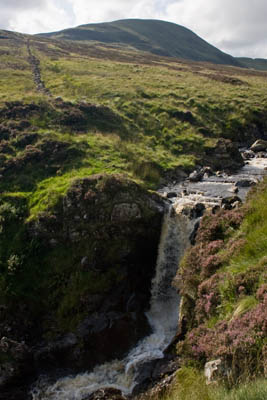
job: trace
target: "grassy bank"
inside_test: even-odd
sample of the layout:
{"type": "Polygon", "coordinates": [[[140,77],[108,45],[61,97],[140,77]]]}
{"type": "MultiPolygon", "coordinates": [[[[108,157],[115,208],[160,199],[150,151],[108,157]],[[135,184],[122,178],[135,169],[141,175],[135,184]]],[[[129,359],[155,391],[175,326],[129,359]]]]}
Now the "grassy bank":
{"type": "Polygon", "coordinates": [[[266,380],[260,379],[238,385],[234,388],[230,389],[222,384],[211,385],[207,386],[203,375],[197,370],[193,368],[183,368],[178,371],[172,384],[167,390],[166,393],[162,394],[148,396],[143,399],[150,400],[265,400],[267,396],[267,385],[266,380]]]}

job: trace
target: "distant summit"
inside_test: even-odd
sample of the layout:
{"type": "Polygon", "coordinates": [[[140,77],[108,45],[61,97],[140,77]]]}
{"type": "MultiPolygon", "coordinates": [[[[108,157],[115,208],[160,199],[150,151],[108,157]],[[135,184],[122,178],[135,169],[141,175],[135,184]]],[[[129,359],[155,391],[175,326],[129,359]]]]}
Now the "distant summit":
{"type": "Polygon", "coordinates": [[[174,57],[196,61],[205,61],[220,64],[224,64],[236,66],[243,65],[233,57],[219,50],[202,39],[190,30],[182,26],[173,23],[156,20],[127,19],[107,23],[89,24],[56,32],[41,34],[41,36],[49,37],[55,39],[78,41],[90,41],[101,42],[107,44],[115,44],[118,46],[127,46],[141,51],[145,51],[162,56],[174,57]]]}

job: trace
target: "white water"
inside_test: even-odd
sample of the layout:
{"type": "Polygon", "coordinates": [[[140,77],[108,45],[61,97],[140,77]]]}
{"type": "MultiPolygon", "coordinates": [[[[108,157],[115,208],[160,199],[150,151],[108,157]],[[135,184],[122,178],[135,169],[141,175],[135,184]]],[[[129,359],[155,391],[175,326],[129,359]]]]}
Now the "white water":
{"type": "Polygon", "coordinates": [[[156,268],[156,273],[152,283],[150,308],[147,317],[152,329],[152,333],[139,342],[129,353],[123,360],[115,360],[95,367],[93,371],[68,377],[61,378],[53,384],[48,384],[45,378],[41,378],[31,393],[33,400],[81,400],[86,396],[101,388],[112,387],[119,389],[125,394],[130,394],[137,383],[136,379],[138,374],[138,370],[143,363],[153,360],[163,358],[163,352],[170,343],[176,332],[178,323],[179,301],[179,297],[172,285],[172,281],[176,273],[181,258],[189,242],[190,233],[192,232],[195,221],[190,221],[189,218],[182,214],[181,209],[178,214],[173,207],[169,211],[165,218],[163,224],[156,268]]]}

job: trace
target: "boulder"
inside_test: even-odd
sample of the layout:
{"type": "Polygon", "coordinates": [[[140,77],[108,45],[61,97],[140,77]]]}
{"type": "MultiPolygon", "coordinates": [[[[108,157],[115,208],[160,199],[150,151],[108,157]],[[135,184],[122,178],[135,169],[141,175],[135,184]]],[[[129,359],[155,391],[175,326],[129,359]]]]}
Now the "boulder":
{"type": "Polygon", "coordinates": [[[255,185],[256,185],[257,182],[253,179],[242,179],[238,181],[237,181],[235,185],[238,188],[244,188],[249,187],[255,185]]]}
{"type": "Polygon", "coordinates": [[[168,192],[167,194],[167,198],[176,198],[177,197],[177,193],[175,192],[168,192]]]}
{"type": "Polygon", "coordinates": [[[216,381],[222,374],[223,370],[222,365],[222,361],[221,359],[217,359],[217,360],[210,361],[205,364],[204,370],[204,374],[206,378],[206,384],[210,384],[216,382],[216,381]]]}
{"type": "Polygon", "coordinates": [[[189,181],[193,182],[197,182],[201,180],[202,180],[203,176],[204,176],[204,172],[202,170],[198,171],[197,170],[193,171],[188,177],[189,181]]]}
{"type": "Polygon", "coordinates": [[[260,139],[253,143],[253,144],[250,149],[251,150],[255,152],[264,151],[266,151],[267,149],[267,141],[262,139],[260,139]]]}
{"type": "Polygon", "coordinates": [[[221,202],[221,207],[226,210],[230,210],[234,208],[235,208],[242,203],[242,200],[237,196],[231,196],[229,197],[223,198],[221,202]]]}
{"type": "Polygon", "coordinates": [[[241,155],[244,160],[248,160],[254,158],[255,156],[255,155],[254,151],[250,150],[245,150],[247,151],[241,152],[241,155]]]}

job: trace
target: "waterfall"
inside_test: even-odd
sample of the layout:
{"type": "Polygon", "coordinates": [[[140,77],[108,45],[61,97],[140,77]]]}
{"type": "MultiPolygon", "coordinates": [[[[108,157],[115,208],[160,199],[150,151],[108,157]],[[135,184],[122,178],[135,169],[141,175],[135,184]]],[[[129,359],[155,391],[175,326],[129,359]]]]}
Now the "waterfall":
{"type": "Polygon", "coordinates": [[[179,303],[179,297],[176,291],[172,286],[172,281],[176,273],[181,258],[189,242],[189,238],[194,226],[195,221],[191,220],[184,214],[182,209],[173,206],[169,208],[168,212],[165,216],[163,222],[155,275],[152,281],[151,290],[150,310],[146,313],[153,333],[138,342],[136,346],[132,349],[124,359],[105,363],[96,367],[90,372],[62,378],[53,384],[49,384],[45,378],[41,378],[31,393],[33,400],[81,400],[86,396],[101,388],[112,387],[121,390],[125,395],[130,394],[137,383],[138,371],[142,364],[153,360],[163,358],[165,349],[170,343],[176,332],[178,323],[179,303]]]}

